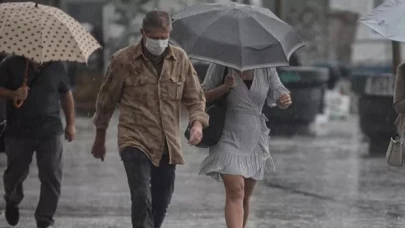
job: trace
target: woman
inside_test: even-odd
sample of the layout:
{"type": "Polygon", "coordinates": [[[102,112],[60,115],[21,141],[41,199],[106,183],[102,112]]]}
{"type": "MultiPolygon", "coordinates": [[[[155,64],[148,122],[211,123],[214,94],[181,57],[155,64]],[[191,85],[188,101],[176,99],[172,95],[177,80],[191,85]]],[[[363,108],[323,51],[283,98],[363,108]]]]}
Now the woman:
{"type": "Polygon", "coordinates": [[[405,132],[405,63],[402,63],[402,64],[398,66],[395,84],[394,93],[394,105],[395,111],[399,114],[395,124],[396,124],[398,132],[400,135],[402,140],[403,140],[405,132]]]}
{"type": "Polygon", "coordinates": [[[202,162],[200,174],[204,174],[212,177],[218,181],[224,181],[226,193],[225,215],[228,228],[239,228],[246,227],[249,211],[250,198],[257,181],[263,179],[265,165],[267,159],[271,159],[269,151],[269,130],[266,125],[266,118],[261,112],[266,100],[268,105],[284,109],[292,105],[290,93],[281,83],[275,68],[266,68],[239,72],[235,70],[228,70],[229,74],[224,79],[225,67],[211,63],[202,86],[208,103],[220,98],[228,93],[226,101],[226,118],[222,136],[219,143],[209,149],[209,156],[202,162]]]}

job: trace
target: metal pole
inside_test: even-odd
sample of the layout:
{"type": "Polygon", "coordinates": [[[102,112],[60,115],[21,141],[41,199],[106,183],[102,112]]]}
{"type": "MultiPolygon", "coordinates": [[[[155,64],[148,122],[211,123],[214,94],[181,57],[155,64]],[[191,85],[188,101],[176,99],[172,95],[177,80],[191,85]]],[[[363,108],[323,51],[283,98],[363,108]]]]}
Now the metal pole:
{"type": "Polygon", "coordinates": [[[397,68],[398,66],[401,62],[401,46],[400,42],[394,41],[392,41],[392,65],[394,76],[394,78],[397,72],[397,68]]]}

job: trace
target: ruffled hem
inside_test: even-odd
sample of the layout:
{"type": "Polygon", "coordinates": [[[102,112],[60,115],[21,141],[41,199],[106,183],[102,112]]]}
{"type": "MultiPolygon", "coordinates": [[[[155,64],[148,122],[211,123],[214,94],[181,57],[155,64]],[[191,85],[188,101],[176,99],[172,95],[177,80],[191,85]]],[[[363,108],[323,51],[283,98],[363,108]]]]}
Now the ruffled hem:
{"type": "Polygon", "coordinates": [[[214,154],[210,154],[201,164],[201,169],[198,175],[205,175],[209,176],[213,178],[219,182],[222,182],[221,174],[236,175],[240,175],[246,178],[251,178],[257,180],[262,180],[264,175],[264,170],[266,162],[271,156],[265,156],[261,153],[257,152],[253,153],[250,155],[243,155],[236,153],[222,151],[214,154]]]}
{"type": "Polygon", "coordinates": [[[267,104],[269,107],[273,107],[277,106],[277,102],[284,93],[290,93],[290,91],[282,84],[281,83],[278,87],[274,88],[273,89],[269,91],[267,98],[267,104]]]}

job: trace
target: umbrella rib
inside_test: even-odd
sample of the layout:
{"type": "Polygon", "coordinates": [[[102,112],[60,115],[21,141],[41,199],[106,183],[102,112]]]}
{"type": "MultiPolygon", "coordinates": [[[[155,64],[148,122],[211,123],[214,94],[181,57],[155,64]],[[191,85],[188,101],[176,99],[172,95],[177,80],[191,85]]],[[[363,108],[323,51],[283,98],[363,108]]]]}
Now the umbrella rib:
{"type": "MultiPolygon", "coordinates": [[[[201,33],[197,34],[197,37],[200,37],[201,35],[202,34],[211,26],[220,19],[223,17],[219,17],[215,20],[214,20],[208,25],[203,29],[201,33]]],[[[192,43],[194,44],[188,49],[191,50],[192,50],[197,42],[192,43]]],[[[196,42],[198,39],[200,38],[196,39],[196,42]]]]}
{"type": "MultiPolygon", "coordinates": [[[[278,17],[271,11],[269,9],[263,8],[264,9],[267,11],[267,9],[270,13],[274,14],[272,15],[266,14],[266,13],[259,10],[254,10],[254,12],[258,13],[264,16],[270,17],[275,20],[277,20],[277,21],[282,23],[288,25],[285,21],[282,20],[278,17]]],[[[255,8],[260,8],[258,7],[252,7],[255,8]]]]}
{"type": "Polygon", "coordinates": [[[260,26],[261,27],[266,31],[270,33],[276,40],[281,43],[279,39],[275,36],[271,34],[271,30],[270,32],[261,22],[256,16],[257,15],[251,15],[245,12],[241,11],[244,14],[250,18],[254,19],[260,26]]]}
{"type": "MultiPolygon", "coordinates": [[[[171,17],[174,19],[173,23],[186,17],[187,18],[189,18],[195,16],[200,16],[209,13],[213,12],[212,11],[210,8],[206,8],[201,10],[201,11],[196,14],[187,16],[184,16],[185,12],[190,8],[192,7],[188,7],[178,12],[171,17]]],[[[202,4],[203,6],[214,5],[218,5],[216,4],[202,4]]]]}
{"type": "MultiPolygon", "coordinates": [[[[255,19],[255,20],[260,26],[261,27],[266,31],[270,33],[278,42],[282,48],[282,49],[284,53],[285,54],[286,54],[283,46],[280,40],[280,39],[275,36],[271,34],[271,31],[267,30],[265,26],[260,22],[261,21],[257,19],[259,18],[253,17],[256,15],[250,15],[245,12],[241,12],[243,13],[249,17],[250,18],[255,19]]],[[[288,58],[287,61],[288,63],[288,58]]]]}
{"type": "MultiPolygon", "coordinates": [[[[271,31],[268,30],[256,16],[257,15],[250,15],[244,12],[246,15],[256,20],[259,25],[265,30],[271,34],[271,31]]],[[[287,54],[285,49],[284,51],[284,47],[281,41],[281,39],[280,39],[274,35],[272,35],[278,42],[282,48],[283,51],[286,56],[287,54]]],[[[287,33],[287,35],[283,37],[283,39],[284,41],[287,37],[289,33],[287,33]]],[[[291,31],[293,29],[292,27],[286,24],[286,26],[290,27],[291,31]]],[[[289,59],[289,57],[288,55],[286,60],[288,63],[289,59]]],[[[283,23],[285,24],[284,21],[283,23]]]]}

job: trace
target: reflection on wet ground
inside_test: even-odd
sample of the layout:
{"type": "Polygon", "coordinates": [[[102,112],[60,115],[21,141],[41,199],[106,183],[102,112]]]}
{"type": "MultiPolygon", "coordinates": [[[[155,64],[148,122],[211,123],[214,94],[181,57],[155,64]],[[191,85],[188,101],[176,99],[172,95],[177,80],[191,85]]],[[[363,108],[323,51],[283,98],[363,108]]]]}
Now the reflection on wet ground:
{"type": "MultiPolygon", "coordinates": [[[[272,154],[275,161],[277,172],[267,172],[266,179],[257,188],[252,204],[252,216],[248,228],[336,228],[349,227],[360,228],[405,227],[403,194],[405,185],[404,170],[388,167],[383,158],[363,158],[367,151],[367,146],[361,142],[361,136],[357,128],[357,118],[351,118],[347,121],[331,123],[322,130],[327,133],[320,137],[273,138],[271,142],[272,154]]],[[[105,162],[96,161],[89,155],[93,136],[91,120],[87,118],[78,118],[78,141],[66,145],[65,154],[63,193],[57,215],[57,227],[91,228],[110,227],[125,228],[130,227],[130,204],[126,177],[116,149],[116,117],[111,125],[107,147],[109,151],[105,162]]],[[[224,191],[222,185],[206,177],[197,176],[199,165],[207,151],[191,148],[184,143],[184,147],[187,164],[177,169],[177,184],[175,193],[164,228],[219,228],[225,227],[223,216],[224,191]]],[[[30,174],[25,183],[25,199],[21,206],[23,218],[19,227],[34,227],[33,213],[38,197],[39,184],[37,180],[37,170],[34,162],[30,174]]],[[[5,156],[0,154],[0,172],[4,170],[5,156]]],[[[3,218],[0,218],[0,227],[7,227],[3,218]]],[[[3,213],[5,203],[1,202],[0,209],[3,213]]]]}

